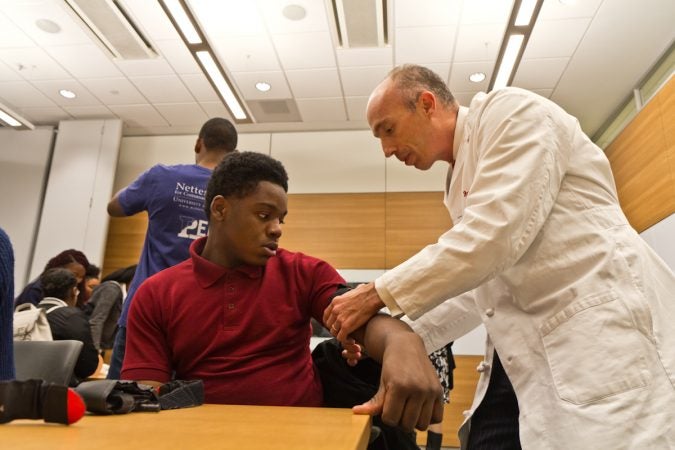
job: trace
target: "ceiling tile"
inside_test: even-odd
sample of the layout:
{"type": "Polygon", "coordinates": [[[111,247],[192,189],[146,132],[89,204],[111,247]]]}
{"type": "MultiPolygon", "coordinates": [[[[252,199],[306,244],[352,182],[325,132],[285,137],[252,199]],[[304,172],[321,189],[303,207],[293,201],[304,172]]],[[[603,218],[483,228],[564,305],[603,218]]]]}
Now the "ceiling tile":
{"type": "Polygon", "coordinates": [[[318,122],[343,121],[347,119],[344,102],[341,96],[337,98],[298,99],[296,102],[298,109],[304,121],[309,122],[318,122]]]}
{"type": "Polygon", "coordinates": [[[192,102],[196,100],[177,75],[171,75],[167,76],[141,77],[134,77],[130,79],[142,94],[152,103],[175,103],[192,102]]]}
{"type": "Polygon", "coordinates": [[[31,39],[37,44],[42,46],[85,44],[91,42],[89,35],[83,30],[84,24],[67,12],[68,6],[63,2],[33,0],[26,2],[15,1],[11,3],[11,10],[12,21],[31,39]],[[56,33],[48,33],[39,28],[35,22],[40,19],[47,19],[52,21],[60,27],[60,31],[56,33]]]}
{"type": "Polygon", "coordinates": [[[10,81],[0,83],[0,99],[9,106],[13,106],[17,108],[33,108],[52,107],[57,106],[49,98],[29,83],[25,81],[10,81]]]}
{"type": "Polygon", "coordinates": [[[505,30],[507,24],[479,24],[465,25],[461,26],[458,33],[457,44],[454,55],[453,62],[489,61],[494,62],[497,58],[505,30]]]}
{"type": "Polygon", "coordinates": [[[387,75],[390,70],[390,66],[376,66],[372,67],[352,67],[339,69],[341,76],[344,95],[353,97],[360,96],[369,96],[372,91],[387,75]]]}
{"type": "Polygon", "coordinates": [[[455,30],[454,26],[444,26],[442,27],[431,27],[397,28],[395,35],[395,60],[397,65],[408,63],[426,64],[428,63],[449,62],[455,40],[455,30]]]}
{"type": "Polygon", "coordinates": [[[216,117],[220,117],[225,118],[233,122],[233,119],[226,108],[222,102],[200,102],[200,104],[206,113],[210,118],[216,117]]]}
{"type": "Polygon", "coordinates": [[[569,61],[569,58],[550,58],[546,59],[538,59],[522,60],[520,63],[513,81],[512,85],[532,90],[537,89],[551,89],[556,86],[569,61]]]}
{"type": "Polygon", "coordinates": [[[18,110],[24,117],[35,125],[46,124],[53,124],[63,120],[68,120],[73,118],[65,111],[58,107],[50,107],[34,108],[31,107],[27,108],[22,108],[18,110]]]}
{"type": "Polygon", "coordinates": [[[220,100],[217,94],[205,75],[201,74],[189,74],[185,75],[180,75],[180,76],[184,83],[197,101],[202,102],[215,101],[219,102],[220,100]]]}
{"type": "Polygon", "coordinates": [[[175,73],[167,61],[161,58],[155,58],[157,59],[135,60],[116,60],[115,62],[119,69],[126,75],[130,77],[139,76],[166,75],[171,75],[175,73]]]}
{"type": "Polygon", "coordinates": [[[382,65],[386,65],[393,69],[393,48],[389,45],[388,47],[376,48],[337,48],[336,51],[337,60],[340,67],[350,67],[382,65]]]}
{"type": "Polygon", "coordinates": [[[244,98],[247,99],[263,100],[268,99],[284,99],[291,98],[292,96],[283,72],[278,71],[272,72],[233,72],[232,76],[244,98]],[[270,86],[270,90],[266,92],[259,91],[255,86],[259,82],[267,82],[270,86]]]}
{"type": "Polygon", "coordinates": [[[366,121],[366,108],[369,96],[364,96],[362,97],[347,97],[345,98],[348,116],[348,120],[353,121],[366,121]]]}
{"type": "Polygon", "coordinates": [[[326,4],[325,0],[295,0],[291,2],[275,0],[258,0],[259,8],[263,15],[268,29],[271,34],[278,34],[306,32],[329,31],[328,26],[326,4]],[[292,4],[304,8],[305,12],[305,17],[300,20],[291,20],[284,16],[283,11],[285,7],[292,4]]]}
{"type": "Polygon", "coordinates": [[[574,19],[543,21],[537,21],[530,37],[522,59],[532,59],[562,57],[568,57],[573,54],[587,29],[591,19],[581,18],[583,19],[574,19]]]}
{"type": "Polygon", "coordinates": [[[494,62],[472,62],[468,63],[453,63],[451,71],[450,80],[448,85],[452,93],[453,92],[466,92],[483,91],[487,90],[494,66],[494,62]],[[471,82],[468,77],[475,72],[483,72],[486,76],[484,81],[477,83],[471,82]]]}
{"type": "Polygon", "coordinates": [[[187,48],[182,40],[163,40],[154,42],[157,49],[165,59],[172,67],[177,74],[187,74],[202,73],[202,71],[192,54],[187,48]]]}
{"type": "Polygon", "coordinates": [[[0,62],[0,81],[7,81],[22,80],[21,76],[14,70],[2,62],[0,62]]]}
{"type": "Polygon", "coordinates": [[[77,78],[91,78],[118,77],[122,75],[117,67],[106,54],[97,45],[91,44],[86,45],[47,47],[46,51],[68,71],[77,78]]]}
{"type": "Polygon", "coordinates": [[[502,0],[465,0],[463,3],[461,23],[465,25],[470,24],[484,24],[488,23],[505,24],[509,19],[514,1],[502,0]]]}
{"type": "Polygon", "coordinates": [[[342,95],[337,70],[335,69],[313,69],[315,70],[291,71],[287,71],[287,77],[292,91],[296,98],[307,98],[336,97],[342,95]]]}
{"type": "Polygon", "coordinates": [[[201,126],[208,118],[204,111],[198,103],[180,103],[178,104],[155,104],[155,107],[164,118],[169,122],[170,126],[189,126],[193,125],[197,126],[201,126]]]}
{"type": "Polygon", "coordinates": [[[86,88],[76,81],[72,79],[64,80],[35,81],[31,83],[58,105],[62,107],[67,106],[89,106],[100,105],[101,102],[89,92],[86,88]],[[69,90],[76,94],[75,98],[69,99],[62,96],[58,93],[62,89],[69,90]]]}
{"type": "Polygon", "coordinates": [[[114,105],[109,108],[130,127],[136,127],[169,126],[168,122],[161,116],[155,108],[150,105],[114,105]]]}
{"type": "Polygon", "coordinates": [[[240,71],[244,72],[281,70],[274,48],[270,39],[266,35],[256,36],[242,36],[229,36],[216,39],[212,41],[212,45],[222,64],[230,71],[240,71]]]}
{"type": "Polygon", "coordinates": [[[93,119],[116,118],[116,115],[111,112],[107,107],[100,105],[98,106],[64,106],[63,109],[76,119],[93,119]]]}
{"type": "Polygon", "coordinates": [[[190,0],[190,7],[207,35],[216,37],[229,34],[236,35],[259,35],[265,33],[265,24],[255,1],[227,0],[190,0]]]}
{"type": "MultiPolygon", "coordinates": [[[[35,43],[12,22],[4,15],[0,13],[0,48],[13,48],[34,47],[35,43]]],[[[6,10],[10,4],[0,4],[0,10],[6,10]]]]}
{"type": "Polygon", "coordinates": [[[131,104],[147,103],[147,99],[143,96],[129,80],[125,78],[103,78],[99,79],[84,79],[79,81],[94,95],[106,105],[131,104]]]}
{"type": "Polygon", "coordinates": [[[34,48],[12,49],[4,49],[0,50],[0,59],[20,74],[24,78],[28,80],[63,79],[69,77],[69,74],[52,58],[43,50],[36,47],[34,48]]]}
{"type": "Polygon", "coordinates": [[[543,4],[538,16],[538,20],[550,20],[576,18],[589,18],[593,17],[603,0],[583,0],[585,1],[569,2],[565,4],[559,1],[545,1],[543,4]]]}
{"type": "Polygon", "coordinates": [[[303,33],[283,34],[273,35],[272,39],[283,67],[288,70],[297,69],[314,68],[335,67],[335,58],[333,46],[329,32],[314,32],[312,33],[303,33]]]}
{"type": "Polygon", "coordinates": [[[431,26],[458,24],[462,4],[461,0],[425,0],[421,2],[418,0],[399,0],[393,2],[395,21],[395,27],[408,27],[431,26]]]}

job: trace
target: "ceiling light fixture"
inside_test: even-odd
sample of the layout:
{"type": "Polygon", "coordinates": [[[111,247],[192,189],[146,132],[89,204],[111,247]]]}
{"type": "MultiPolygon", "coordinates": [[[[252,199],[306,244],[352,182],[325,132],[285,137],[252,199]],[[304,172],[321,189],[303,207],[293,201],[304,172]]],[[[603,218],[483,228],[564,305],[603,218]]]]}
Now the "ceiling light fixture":
{"type": "Polygon", "coordinates": [[[257,82],[255,85],[256,89],[262,92],[267,92],[271,89],[271,85],[269,83],[263,82],[257,82]]]}
{"type": "Polygon", "coordinates": [[[388,0],[331,0],[333,12],[331,18],[334,24],[334,30],[337,41],[341,47],[348,48],[375,47],[385,47],[388,43],[388,0]]]}
{"type": "Polygon", "coordinates": [[[51,20],[42,18],[35,21],[35,25],[41,30],[47,33],[54,34],[61,32],[61,27],[55,22],[51,20]]]}
{"type": "Polygon", "coordinates": [[[185,0],[158,0],[161,6],[180,35],[186,46],[202,69],[237,124],[238,123],[249,123],[253,122],[251,115],[247,111],[244,104],[217,58],[195,19],[185,0]]]}
{"type": "Polygon", "coordinates": [[[488,91],[509,86],[512,82],[530,36],[543,2],[543,0],[515,0],[514,4],[500,49],[494,70],[489,84],[488,91]]]}
{"type": "Polygon", "coordinates": [[[72,99],[77,97],[77,95],[72,91],[65,89],[61,89],[60,91],[59,89],[59,94],[63,97],[68,99],[72,99]]]}
{"type": "Polygon", "coordinates": [[[28,121],[18,114],[14,112],[9,108],[2,104],[0,104],[0,124],[5,124],[16,129],[29,129],[31,130],[35,128],[33,124],[28,121]]]}
{"type": "Polygon", "coordinates": [[[475,83],[479,83],[485,80],[486,76],[486,74],[482,72],[475,72],[470,75],[469,78],[470,81],[475,83]]]}
{"type": "Polygon", "coordinates": [[[289,4],[283,8],[282,12],[283,16],[290,20],[294,21],[298,21],[304,19],[306,15],[306,9],[300,5],[294,4],[289,4]]]}

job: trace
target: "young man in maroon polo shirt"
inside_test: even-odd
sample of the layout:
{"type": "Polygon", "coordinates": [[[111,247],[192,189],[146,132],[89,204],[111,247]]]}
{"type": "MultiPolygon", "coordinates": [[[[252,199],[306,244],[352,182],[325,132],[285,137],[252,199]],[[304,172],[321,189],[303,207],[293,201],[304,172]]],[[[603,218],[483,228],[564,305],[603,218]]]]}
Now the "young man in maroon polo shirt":
{"type": "MultiPolygon", "coordinates": [[[[209,183],[205,200],[210,222],[208,236],[197,240],[191,246],[189,259],[155,275],[143,283],[137,292],[129,314],[127,346],[121,377],[157,386],[173,378],[186,380],[199,379],[204,381],[206,403],[302,406],[322,406],[322,387],[309,350],[311,316],[322,323],[323,312],[344,280],[328,263],[304,254],[287,251],[279,247],[283,221],[287,213],[287,175],[281,163],[265,155],[250,151],[227,155],[214,171],[209,183]]],[[[426,427],[431,419],[439,420],[442,413],[439,382],[421,340],[403,322],[381,315],[375,317],[354,335],[383,366],[380,390],[371,401],[355,408],[355,412],[381,415],[385,423],[409,429],[426,427]],[[412,370],[426,369],[421,377],[412,370]]]]}

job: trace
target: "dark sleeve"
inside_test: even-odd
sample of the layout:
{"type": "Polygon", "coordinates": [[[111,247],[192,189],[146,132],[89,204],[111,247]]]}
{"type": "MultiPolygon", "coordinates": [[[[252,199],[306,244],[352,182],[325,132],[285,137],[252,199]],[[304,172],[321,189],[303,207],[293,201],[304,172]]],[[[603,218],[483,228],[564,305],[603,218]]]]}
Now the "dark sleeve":
{"type": "Polygon", "coordinates": [[[74,370],[75,376],[81,380],[95,373],[99,363],[98,353],[93,343],[89,325],[85,312],[78,311],[69,316],[67,325],[72,339],[81,341],[84,344],[74,370]]]}
{"type": "Polygon", "coordinates": [[[44,297],[44,295],[40,284],[38,280],[34,280],[33,282],[29,283],[17,297],[14,302],[14,307],[26,303],[30,303],[36,306],[44,297]]]}
{"type": "Polygon", "coordinates": [[[120,286],[113,282],[104,282],[95,289],[90,300],[95,306],[90,316],[89,321],[93,343],[96,349],[101,349],[101,341],[104,325],[113,307],[121,294],[120,286]]]}

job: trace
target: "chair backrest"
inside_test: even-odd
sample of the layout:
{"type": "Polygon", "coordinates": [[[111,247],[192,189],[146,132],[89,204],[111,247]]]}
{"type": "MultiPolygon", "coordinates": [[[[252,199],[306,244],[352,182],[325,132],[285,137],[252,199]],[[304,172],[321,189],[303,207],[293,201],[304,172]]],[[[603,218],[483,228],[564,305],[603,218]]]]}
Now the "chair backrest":
{"type": "Polygon", "coordinates": [[[73,375],[74,368],[84,343],[80,341],[70,340],[59,340],[57,341],[14,341],[14,350],[16,374],[16,380],[39,379],[62,385],[68,385],[73,375]]]}

